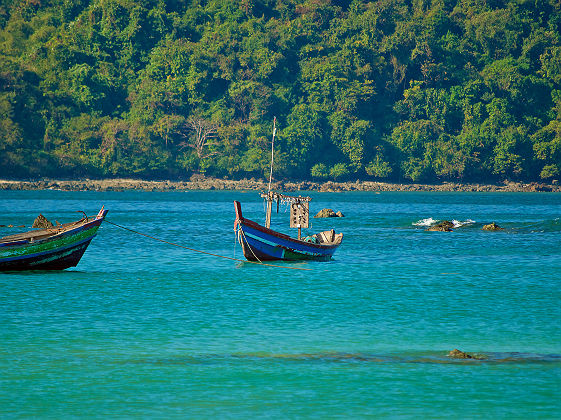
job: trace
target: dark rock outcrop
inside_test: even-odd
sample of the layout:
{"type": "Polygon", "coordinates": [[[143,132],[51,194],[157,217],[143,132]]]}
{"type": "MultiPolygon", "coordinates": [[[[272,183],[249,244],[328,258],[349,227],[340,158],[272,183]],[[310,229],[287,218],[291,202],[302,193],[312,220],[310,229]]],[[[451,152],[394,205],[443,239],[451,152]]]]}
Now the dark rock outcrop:
{"type": "MultiPolygon", "coordinates": [[[[199,174],[195,174],[188,180],[166,180],[154,181],[134,179],[98,179],[56,180],[46,179],[26,181],[4,180],[0,178],[0,190],[35,190],[58,189],[66,191],[124,191],[128,190],[161,191],[214,190],[253,190],[262,191],[267,189],[269,183],[264,179],[245,179],[239,180],[217,179],[199,174]]],[[[392,191],[454,191],[477,192],[527,192],[532,191],[561,192],[561,186],[558,180],[552,180],[551,184],[537,183],[528,183],[505,181],[504,183],[483,185],[479,184],[462,184],[450,182],[435,184],[406,184],[365,181],[337,182],[331,181],[324,182],[298,181],[293,182],[288,180],[274,182],[274,188],[283,191],[315,191],[328,192],[351,191],[373,191],[377,192],[392,191]]]]}
{"type": "Polygon", "coordinates": [[[325,208],[321,210],[313,217],[316,218],[322,218],[333,217],[337,217],[337,216],[334,210],[327,208],[325,208]]]}
{"type": "Polygon", "coordinates": [[[318,212],[314,217],[315,218],[320,218],[339,217],[344,217],[344,216],[341,211],[335,212],[334,210],[327,208],[325,208],[318,212]]]}
{"type": "Polygon", "coordinates": [[[452,222],[448,221],[445,220],[427,228],[426,231],[438,231],[449,232],[453,231],[454,225],[452,222]]]}
{"type": "Polygon", "coordinates": [[[501,227],[494,222],[491,223],[486,225],[485,224],[482,228],[482,230],[489,231],[498,231],[503,230],[505,229],[501,227]]]}

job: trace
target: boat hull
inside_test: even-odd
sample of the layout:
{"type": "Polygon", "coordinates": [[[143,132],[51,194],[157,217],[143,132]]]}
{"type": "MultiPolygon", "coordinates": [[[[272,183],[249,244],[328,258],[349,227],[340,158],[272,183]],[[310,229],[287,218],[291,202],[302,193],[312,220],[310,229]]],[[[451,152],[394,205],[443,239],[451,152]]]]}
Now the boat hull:
{"type": "Polygon", "coordinates": [[[107,211],[103,210],[95,220],[84,223],[76,227],[34,242],[22,240],[0,244],[0,271],[48,270],[63,270],[77,265],[90,243],[97,233],[107,211]]]}
{"type": "Polygon", "coordinates": [[[330,260],[340,244],[328,245],[316,244],[296,239],[276,231],[269,229],[241,216],[241,208],[239,203],[235,201],[237,220],[236,218],[238,236],[238,240],[242,248],[244,256],[248,261],[271,261],[275,260],[294,261],[308,260],[319,261],[326,261],[330,260]]]}

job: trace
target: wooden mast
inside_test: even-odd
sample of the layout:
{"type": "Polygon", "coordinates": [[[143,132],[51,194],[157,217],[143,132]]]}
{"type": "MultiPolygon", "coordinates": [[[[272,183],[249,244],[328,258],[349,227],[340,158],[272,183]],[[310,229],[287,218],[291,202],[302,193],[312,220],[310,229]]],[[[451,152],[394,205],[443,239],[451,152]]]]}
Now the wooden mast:
{"type": "Polygon", "coordinates": [[[276,131],[276,117],[274,117],[273,126],[272,144],[271,149],[271,159],[270,174],[268,186],[266,218],[265,225],[266,228],[270,228],[271,221],[272,205],[273,198],[271,193],[272,175],[273,171],[274,153],[274,143],[276,131]]]}
{"type": "Polygon", "coordinates": [[[310,197],[295,197],[285,196],[271,190],[274,159],[274,143],[276,132],[276,117],[274,117],[273,124],[273,131],[271,147],[271,162],[268,189],[267,193],[262,193],[261,197],[265,199],[267,203],[265,226],[269,230],[271,225],[272,205],[273,201],[277,201],[277,213],[279,204],[282,201],[289,203],[291,203],[291,209],[290,228],[298,228],[298,239],[301,239],[301,234],[302,228],[308,228],[309,206],[310,197]]]}
{"type": "Polygon", "coordinates": [[[272,205],[272,200],[270,196],[271,195],[267,195],[267,206],[266,217],[265,226],[266,228],[270,228],[271,221],[272,205]]]}

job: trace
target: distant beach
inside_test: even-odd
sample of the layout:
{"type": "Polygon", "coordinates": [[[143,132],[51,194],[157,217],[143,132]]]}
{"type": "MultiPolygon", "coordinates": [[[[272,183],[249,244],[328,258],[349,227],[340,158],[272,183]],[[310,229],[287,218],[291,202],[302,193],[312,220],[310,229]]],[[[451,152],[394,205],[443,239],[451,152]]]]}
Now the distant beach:
{"type": "MultiPolygon", "coordinates": [[[[211,178],[200,176],[194,176],[188,181],[176,181],[166,180],[152,181],[136,179],[102,179],[58,180],[52,179],[30,180],[0,180],[0,190],[52,190],[75,191],[125,191],[130,190],[153,191],[221,190],[266,190],[268,186],[267,181],[252,179],[232,180],[211,178]]],[[[325,192],[370,191],[374,192],[391,191],[486,192],[561,192],[560,184],[508,182],[494,184],[464,183],[447,182],[436,184],[395,183],[367,181],[341,182],[315,182],[311,181],[291,182],[278,181],[273,183],[273,189],[287,191],[312,191],[325,192]]]]}

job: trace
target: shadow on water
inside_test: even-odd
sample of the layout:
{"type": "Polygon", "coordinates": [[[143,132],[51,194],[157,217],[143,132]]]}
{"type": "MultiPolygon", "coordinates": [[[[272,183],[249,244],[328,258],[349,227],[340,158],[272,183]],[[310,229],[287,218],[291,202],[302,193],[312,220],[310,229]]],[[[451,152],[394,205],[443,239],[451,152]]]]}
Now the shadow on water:
{"type": "Polygon", "coordinates": [[[91,272],[78,270],[74,269],[69,269],[67,270],[18,270],[4,271],[0,271],[0,275],[15,275],[29,277],[50,275],[63,276],[68,276],[78,274],[91,274],[91,272]]]}
{"type": "Polygon", "coordinates": [[[447,356],[447,352],[432,352],[398,355],[394,354],[386,355],[378,355],[366,353],[346,353],[342,352],[312,353],[266,353],[256,352],[254,353],[214,354],[186,356],[180,356],[169,358],[149,358],[121,361],[116,363],[150,365],[178,365],[207,364],[238,361],[257,362],[266,361],[270,362],[309,363],[383,363],[393,364],[397,363],[414,364],[439,364],[462,365],[502,364],[561,364],[561,354],[544,354],[509,352],[490,352],[474,354],[474,358],[466,359],[459,359],[447,356]]]}
{"type": "MultiPolygon", "coordinates": [[[[237,262],[235,267],[238,269],[244,269],[250,267],[252,268],[257,267],[261,268],[266,267],[280,268],[310,271],[316,271],[319,269],[324,268],[337,262],[337,258],[333,258],[328,261],[278,261],[280,260],[256,262],[242,261],[237,262]]],[[[243,256],[236,255],[236,258],[243,258],[243,256]]]]}

